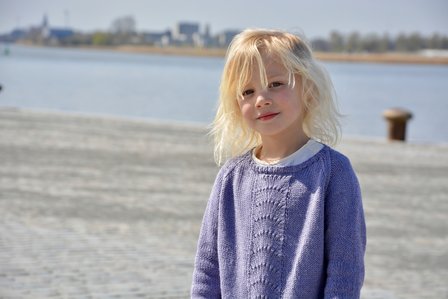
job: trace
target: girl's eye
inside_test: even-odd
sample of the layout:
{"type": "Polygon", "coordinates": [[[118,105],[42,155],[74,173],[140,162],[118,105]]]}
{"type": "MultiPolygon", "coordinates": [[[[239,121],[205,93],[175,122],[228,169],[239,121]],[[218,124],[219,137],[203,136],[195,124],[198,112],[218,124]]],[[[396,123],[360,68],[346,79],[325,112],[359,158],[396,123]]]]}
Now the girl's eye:
{"type": "Polygon", "coordinates": [[[254,93],[254,90],[252,89],[248,89],[244,91],[243,90],[242,96],[245,97],[246,97],[254,93]]]}
{"type": "Polygon", "coordinates": [[[281,82],[273,82],[269,84],[268,87],[271,88],[279,87],[283,85],[283,83],[281,82]]]}

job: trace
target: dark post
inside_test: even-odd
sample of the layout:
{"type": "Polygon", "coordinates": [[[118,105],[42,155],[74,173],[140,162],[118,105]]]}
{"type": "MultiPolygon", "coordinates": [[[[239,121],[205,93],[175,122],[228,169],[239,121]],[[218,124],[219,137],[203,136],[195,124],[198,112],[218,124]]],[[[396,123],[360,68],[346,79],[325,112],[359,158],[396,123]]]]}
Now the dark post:
{"type": "Polygon", "coordinates": [[[412,118],[412,113],[404,109],[398,108],[393,108],[383,111],[383,117],[387,120],[388,124],[388,140],[394,140],[405,141],[406,133],[406,125],[408,120],[412,118]]]}

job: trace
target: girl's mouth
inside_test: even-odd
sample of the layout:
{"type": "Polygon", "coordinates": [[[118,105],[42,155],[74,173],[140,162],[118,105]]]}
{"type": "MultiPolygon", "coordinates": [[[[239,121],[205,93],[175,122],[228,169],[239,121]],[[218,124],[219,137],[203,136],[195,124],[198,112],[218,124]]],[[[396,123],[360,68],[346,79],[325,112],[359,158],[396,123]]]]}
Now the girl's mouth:
{"type": "Polygon", "coordinates": [[[267,121],[274,118],[275,117],[280,113],[267,113],[265,114],[264,114],[258,117],[257,119],[263,121],[267,121]]]}

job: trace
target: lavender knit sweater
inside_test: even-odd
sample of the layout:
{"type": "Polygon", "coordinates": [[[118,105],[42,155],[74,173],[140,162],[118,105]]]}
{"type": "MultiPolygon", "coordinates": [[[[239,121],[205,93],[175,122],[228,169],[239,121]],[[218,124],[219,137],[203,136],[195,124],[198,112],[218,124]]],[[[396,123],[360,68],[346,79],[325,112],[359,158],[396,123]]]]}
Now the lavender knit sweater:
{"type": "Polygon", "coordinates": [[[349,161],[346,157],[325,145],[316,155],[299,165],[283,167],[260,166],[253,161],[250,153],[230,160],[221,169],[216,179],[204,216],[198,244],[192,287],[192,298],[359,298],[364,276],[364,256],[366,241],[365,224],[359,184],[349,161]]]}

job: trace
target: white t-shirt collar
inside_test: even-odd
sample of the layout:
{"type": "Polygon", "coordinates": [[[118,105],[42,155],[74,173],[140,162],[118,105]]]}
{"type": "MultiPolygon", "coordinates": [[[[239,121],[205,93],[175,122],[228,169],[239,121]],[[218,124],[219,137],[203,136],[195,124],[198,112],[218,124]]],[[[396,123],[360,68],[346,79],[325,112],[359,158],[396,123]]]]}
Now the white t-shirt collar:
{"type": "Polygon", "coordinates": [[[323,148],[323,144],[311,138],[307,143],[295,152],[288,156],[274,163],[269,163],[261,160],[256,157],[256,153],[258,148],[252,149],[252,158],[258,165],[267,166],[279,167],[299,165],[312,157],[317,153],[323,148]]]}

